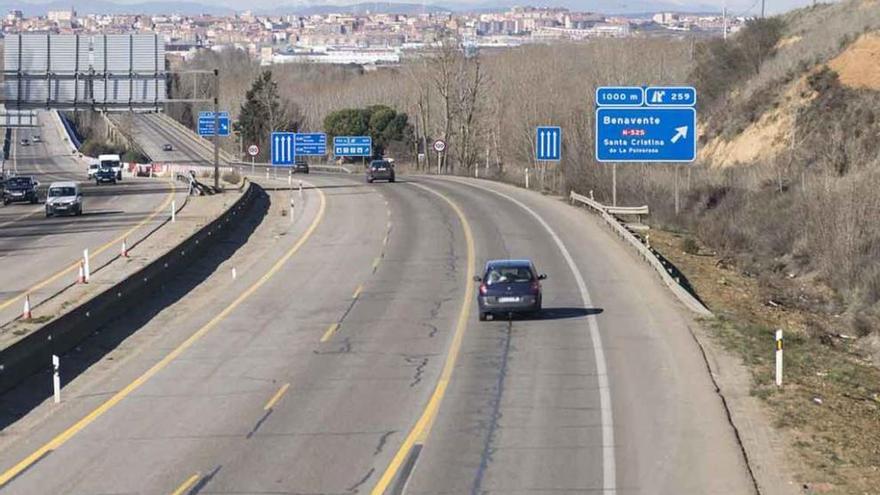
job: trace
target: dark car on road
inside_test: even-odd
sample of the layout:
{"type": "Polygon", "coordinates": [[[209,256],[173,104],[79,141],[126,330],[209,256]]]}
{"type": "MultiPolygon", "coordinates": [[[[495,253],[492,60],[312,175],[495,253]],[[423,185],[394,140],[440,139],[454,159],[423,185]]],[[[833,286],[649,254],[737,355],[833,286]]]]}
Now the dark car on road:
{"type": "Polygon", "coordinates": [[[309,166],[306,160],[301,158],[297,158],[294,162],[293,167],[293,173],[302,173],[309,174],[309,166]]]}
{"type": "Polygon", "coordinates": [[[39,199],[37,191],[38,182],[31,177],[18,176],[20,177],[12,177],[6,180],[3,186],[3,204],[7,205],[13,202],[29,202],[33,204],[37,203],[39,199]]]}
{"type": "Polygon", "coordinates": [[[113,184],[117,184],[117,172],[113,170],[113,167],[107,164],[102,163],[99,169],[94,174],[96,185],[99,185],[104,182],[109,182],[113,184]]]}
{"type": "Polygon", "coordinates": [[[482,276],[475,277],[475,281],[480,283],[478,294],[479,318],[481,322],[498,316],[525,313],[536,315],[540,313],[542,305],[542,291],[541,280],[546,279],[546,275],[537,273],[533,263],[529,260],[492,260],[487,263],[482,276]]]}
{"type": "Polygon", "coordinates": [[[171,144],[167,143],[163,145],[162,150],[165,152],[169,152],[173,151],[173,148],[171,144]]]}
{"type": "Polygon", "coordinates": [[[395,182],[395,173],[393,165],[390,161],[384,160],[373,160],[370,164],[367,170],[366,180],[369,184],[377,180],[386,180],[390,182],[395,182]]]}

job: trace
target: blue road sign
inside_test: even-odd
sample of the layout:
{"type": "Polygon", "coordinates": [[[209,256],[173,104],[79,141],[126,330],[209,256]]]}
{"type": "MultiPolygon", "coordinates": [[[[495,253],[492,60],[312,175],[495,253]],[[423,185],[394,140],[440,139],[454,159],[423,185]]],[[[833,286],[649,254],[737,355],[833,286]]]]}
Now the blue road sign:
{"type": "Polygon", "coordinates": [[[562,152],[562,131],[561,127],[555,126],[542,126],[536,128],[536,160],[541,161],[560,161],[562,152]]]}
{"type": "Polygon", "coordinates": [[[271,163],[277,166],[289,166],[293,164],[295,159],[294,148],[294,139],[295,133],[291,132],[273,132],[270,139],[271,163]]]}
{"type": "Polygon", "coordinates": [[[644,101],[644,89],[640,87],[598,87],[596,90],[596,99],[595,101],[597,106],[642,106],[644,101]]]}
{"type": "Polygon", "coordinates": [[[368,157],[372,156],[372,138],[369,136],[336,136],[334,139],[334,155],[338,157],[348,156],[349,157],[368,157]]]}
{"type": "Polygon", "coordinates": [[[600,162],[693,162],[696,158],[696,110],[691,107],[663,108],[639,107],[640,108],[600,107],[596,109],[596,159],[600,162]]]}
{"type": "Polygon", "coordinates": [[[326,133],[296,133],[294,137],[294,151],[297,156],[322,156],[327,154],[326,148],[327,142],[326,133]]]}
{"type": "Polygon", "coordinates": [[[645,89],[645,102],[647,106],[695,106],[697,97],[695,88],[691,87],[649,87],[645,89]]]}
{"type": "MultiPolygon", "coordinates": [[[[214,112],[199,112],[198,129],[198,134],[201,136],[215,136],[214,123],[214,112]]],[[[217,118],[220,136],[228,136],[230,132],[230,121],[228,112],[218,112],[217,118]]]]}

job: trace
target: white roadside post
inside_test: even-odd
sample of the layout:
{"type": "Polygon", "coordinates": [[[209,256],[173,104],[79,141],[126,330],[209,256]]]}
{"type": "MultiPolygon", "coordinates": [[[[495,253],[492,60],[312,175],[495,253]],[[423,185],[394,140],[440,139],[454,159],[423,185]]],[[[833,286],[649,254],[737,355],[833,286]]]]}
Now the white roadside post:
{"type": "Polygon", "coordinates": [[[776,331],[775,338],[776,346],[775,357],[776,371],[775,376],[776,386],[782,386],[783,372],[783,332],[781,329],[776,331]]]}
{"type": "Polygon", "coordinates": [[[90,271],[89,256],[88,249],[84,249],[83,254],[83,279],[84,283],[88,283],[90,279],[90,271]]]}
{"type": "Polygon", "coordinates": [[[526,167],[524,172],[525,178],[525,188],[528,189],[529,189],[529,171],[528,167],[526,167]]]}
{"type": "Polygon", "coordinates": [[[292,170],[288,170],[288,185],[289,187],[292,186],[292,170]]]}
{"type": "Polygon", "coordinates": [[[171,208],[171,222],[176,222],[176,201],[172,199],[171,208]]]}
{"type": "Polygon", "coordinates": [[[53,381],[54,403],[59,404],[61,399],[60,396],[60,360],[59,356],[52,354],[53,376],[53,381]]]}

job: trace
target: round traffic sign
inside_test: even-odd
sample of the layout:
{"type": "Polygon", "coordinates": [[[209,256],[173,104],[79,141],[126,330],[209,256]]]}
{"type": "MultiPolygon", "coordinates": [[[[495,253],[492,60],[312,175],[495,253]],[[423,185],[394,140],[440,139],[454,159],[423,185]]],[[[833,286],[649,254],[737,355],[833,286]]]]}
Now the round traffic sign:
{"type": "Polygon", "coordinates": [[[250,156],[256,156],[258,155],[260,150],[258,145],[249,145],[247,151],[250,156]]]}
{"type": "Polygon", "coordinates": [[[446,148],[446,142],[440,139],[437,139],[433,144],[433,149],[437,152],[443,152],[446,148]]]}

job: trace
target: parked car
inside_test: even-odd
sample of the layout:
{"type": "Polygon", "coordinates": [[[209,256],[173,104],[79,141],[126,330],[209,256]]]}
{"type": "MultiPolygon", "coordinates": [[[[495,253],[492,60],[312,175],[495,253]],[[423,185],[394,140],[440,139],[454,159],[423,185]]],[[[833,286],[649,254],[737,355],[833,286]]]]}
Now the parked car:
{"type": "Polygon", "coordinates": [[[485,267],[483,277],[477,276],[473,279],[481,284],[477,295],[480,321],[491,319],[498,315],[508,315],[516,313],[539,314],[542,307],[542,288],[541,281],[547,278],[543,273],[539,275],[531,260],[493,260],[488,262],[485,267]]]}
{"type": "Polygon", "coordinates": [[[23,146],[28,146],[30,145],[30,141],[26,138],[22,138],[20,141],[20,145],[23,146]]]}
{"type": "Polygon", "coordinates": [[[31,177],[25,176],[19,176],[17,177],[12,177],[6,180],[3,186],[3,204],[7,205],[13,202],[29,202],[35,205],[39,200],[37,189],[39,183],[31,177]]]}
{"type": "Polygon", "coordinates": [[[387,160],[373,160],[368,167],[366,179],[369,184],[377,180],[386,180],[390,182],[395,182],[395,173],[393,163],[387,160]]]}
{"type": "Polygon", "coordinates": [[[97,163],[93,163],[88,166],[88,179],[93,180],[91,179],[95,179],[96,174],[100,168],[99,164],[97,163]]]}
{"type": "Polygon", "coordinates": [[[41,136],[39,135],[33,135],[32,138],[33,143],[41,143],[41,136]]]}
{"type": "Polygon", "coordinates": [[[294,173],[302,173],[309,174],[309,166],[306,160],[302,158],[299,158],[294,161],[293,170],[294,173]]]}
{"type": "Polygon", "coordinates": [[[169,152],[173,151],[173,148],[171,144],[167,143],[163,145],[162,150],[165,152],[169,152]]]}
{"type": "Polygon", "coordinates": [[[51,183],[48,189],[45,207],[46,217],[63,214],[81,215],[83,210],[83,200],[79,186],[76,182],[68,181],[63,182],[55,182],[51,183]]]}
{"type": "Polygon", "coordinates": [[[113,184],[117,184],[117,172],[109,165],[101,164],[99,168],[96,172],[94,176],[95,177],[96,185],[100,185],[101,183],[108,182],[113,184]]]}

